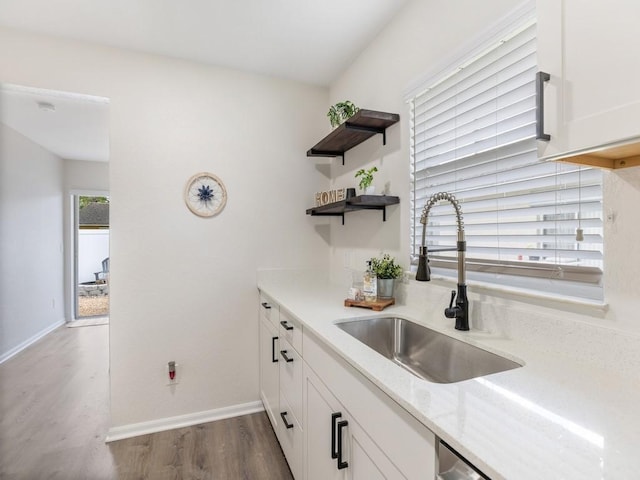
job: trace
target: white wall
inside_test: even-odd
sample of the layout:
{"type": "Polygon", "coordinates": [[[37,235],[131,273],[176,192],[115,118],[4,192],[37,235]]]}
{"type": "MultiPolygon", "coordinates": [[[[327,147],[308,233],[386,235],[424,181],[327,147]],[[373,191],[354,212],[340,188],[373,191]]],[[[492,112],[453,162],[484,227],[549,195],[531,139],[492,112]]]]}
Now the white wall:
{"type": "Polygon", "coordinates": [[[95,273],[102,270],[102,261],[109,256],[109,229],[81,229],[78,233],[78,283],[95,281],[95,273]]]}
{"type": "Polygon", "coordinates": [[[63,274],[63,164],[62,160],[0,122],[0,359],[5,359],[64,320],[63,274]]]}
{"type": "Polygon", "coordinates": [[[255,272],[258,267],[294,266],[326,268],[329,247],[304,213],[319,185],[329,185],[305,152],[326,129],[324,113],[328,104],[328,91],[320,88],[171,59],[26,34],[0,29],[0,78],[11,83],[97,95],[110,98],[110,152],[109,173],[111,240],[110,359],[112,424],[118,426],[209,410],[258,400],[258,326],[255,272]],[[205,220],[190,213],[182,200],[186,180],[199,171],[212,171],[225,182],[229,198],[225,209],[219,216],[205,220]],[[166,363],[172,359],[180,364],[180,384],[174,388],[165,387],[166,363]]]}
{"type": "MultiPolygon", "coordinates": [[[[355,185],[354,174],[357,169],[374,165],[382,167],[376,183],[382,185],[389,182],[391,193],[400,196],[401,204],[391,212],[385,225],[376,218],[376,212],[352,214],[343,227],[334,219],[331,229],[332,250],[331,255],[332,276],[336,281],[346,282],[345,259],[349,259],[351,267],[362,269],[365,259],[383,250],[399,257],[407,266],[409,261],[410,178],[409,159],[409,111],[404,99],[406,93],[417,86],[418,81],[438,72],[463,51],[474,47],[474,40],[501,18],[523,3],[519,0],[485,0],[481,6],[474,0],[414,0],[406,6],[332,86],[330,90],[331,103],[348,98],[361,107],[401,113],[401,123],[389,130],[390,138],[387,148],[381,148],[374,138],[348,154],[344,168],[337,161],[333,168],[334,183],[339,186],[355,185]]],[[[604,202],[605,214],[613,214],[614,222],[608,221],[605,227],[605,299],[608,304],[605,315],[601,310],[592,310],[555,303],[560,318],[568,312],[582,311],[581,320],[610,328],[640,333],[640,322],[637,315],[640,284],[637,280],[637,267],[640,263],[640,224],[637,220],[637,207],[640,203],[640,171],[636,168],[605,174],[604,202]]],[[[483,289],[482,301],[491,302],[502,294],[483,289]]],[[[443,288],[445,299],[450,286],[438,287],[433,282],[416,287],[426,289],[443,288]]],[[[533,312],[546,302],[539,300],[525,300],[533,312]]]]}
{"type": "Polygon", "coordinates": [[[88,161],[70,160],[64,160],[64,178],[65,190],[68,192],[76,191],[81,192],[91,191],[108,192],[109,188],[109,164],[106,162],[88,161]]]}

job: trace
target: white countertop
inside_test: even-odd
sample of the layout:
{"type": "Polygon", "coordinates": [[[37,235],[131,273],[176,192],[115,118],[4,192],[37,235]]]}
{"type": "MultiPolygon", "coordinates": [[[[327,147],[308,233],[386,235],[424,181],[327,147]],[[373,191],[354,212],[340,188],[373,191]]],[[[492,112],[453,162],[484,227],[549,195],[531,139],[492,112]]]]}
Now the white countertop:
{"type": "Polygon", "coordinates": [[[602,479],[631,480],[640,478],[640,462],[635,460],[640,454],[640,383],[637,376],[627,378],[612,371],[597,367],[595,363],[580,361],[561,351],[551,352],[546,347],[495,334],[476,331],[456,332],[452,321],[442,315],[426,314],[423,308],[401,305],[389,307],[382,312],[343,306],[346,289],[309,272],[270,271],[258,274],[258,288],[304,324],[305,329],[312,332],[439,437],[446,441],[493,479],[528,480],[574,479],[579,480],[602,479]],[[334,325],[337,321],[390,314],[399,315],[444,333],[495,352],[524,364],[521,368],[452,384],[438,384],[419,379],[386,359],[334,325]]]}

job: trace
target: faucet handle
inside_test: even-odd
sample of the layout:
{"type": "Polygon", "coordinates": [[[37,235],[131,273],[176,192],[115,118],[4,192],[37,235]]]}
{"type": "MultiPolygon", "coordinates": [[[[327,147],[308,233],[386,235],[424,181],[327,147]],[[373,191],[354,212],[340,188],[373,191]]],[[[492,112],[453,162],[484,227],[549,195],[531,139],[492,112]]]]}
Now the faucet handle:
{"type": "Polygon", "coordinates": [[[456,293],[455,289],[454,291],[453,289],[451,292],[451,298],[449,306],[449,308],[451,308],[453,307],[453,303],[455,299],[456,293]]]}
{"type": "Polygon", "coordinates": [[[456,291],[452,289],[451,294],[451,298],[450,302],[449,307],[445,309],[445,317],[450,318],[452,318],[456,317],[456,309],[453,305],[456,295],[456,291]]]}

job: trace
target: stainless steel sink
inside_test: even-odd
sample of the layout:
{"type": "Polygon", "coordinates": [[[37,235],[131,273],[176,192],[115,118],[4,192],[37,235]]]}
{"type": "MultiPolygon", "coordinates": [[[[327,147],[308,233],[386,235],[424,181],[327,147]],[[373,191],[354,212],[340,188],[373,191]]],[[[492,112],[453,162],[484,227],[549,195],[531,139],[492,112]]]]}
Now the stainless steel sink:
{"type": "Polygon", "coordinates": [[[341,329],[382,355],[418,377],[436,383],[452,383],[522,367],[518,363],[468,344],[402,318],[394,317],[377,318],[344,322],[335,324],[341,329]]]}

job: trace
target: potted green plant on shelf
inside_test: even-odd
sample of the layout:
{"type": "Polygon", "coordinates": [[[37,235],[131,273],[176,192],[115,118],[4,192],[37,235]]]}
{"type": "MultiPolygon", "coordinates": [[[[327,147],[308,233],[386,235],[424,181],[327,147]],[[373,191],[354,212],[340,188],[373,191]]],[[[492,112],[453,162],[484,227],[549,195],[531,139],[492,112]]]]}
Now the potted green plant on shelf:
{"type": "Polygon", "coordinates": [[[384,299],[393,297],[394,288],[396,279],[402,277],[404,273],[402,266],[396,263],[394,258],[387,254],[383,254],[381,258],[371,258],[371,266],[377,277],[377,293],[378,297],[384,299]]]}
{"type": "Polygon", "coordinates": [[[343,102],[339,102],[329,108],[327,115],[333,128],[335,128],[354,115],[360,109],[350,101],[347,100],[343,102]]]}
{"type": "Polygon", "coordinates": [[[361,177],[359,182],[359,186],[361,190],[363,190],[365,195],[372,195],[375,191],[375,187],[371,185],[373,181],[373,174],[379,170],[374,166],[368,170],[362,169],[358,170],[355,175],[355,178],[361,177]]]}

